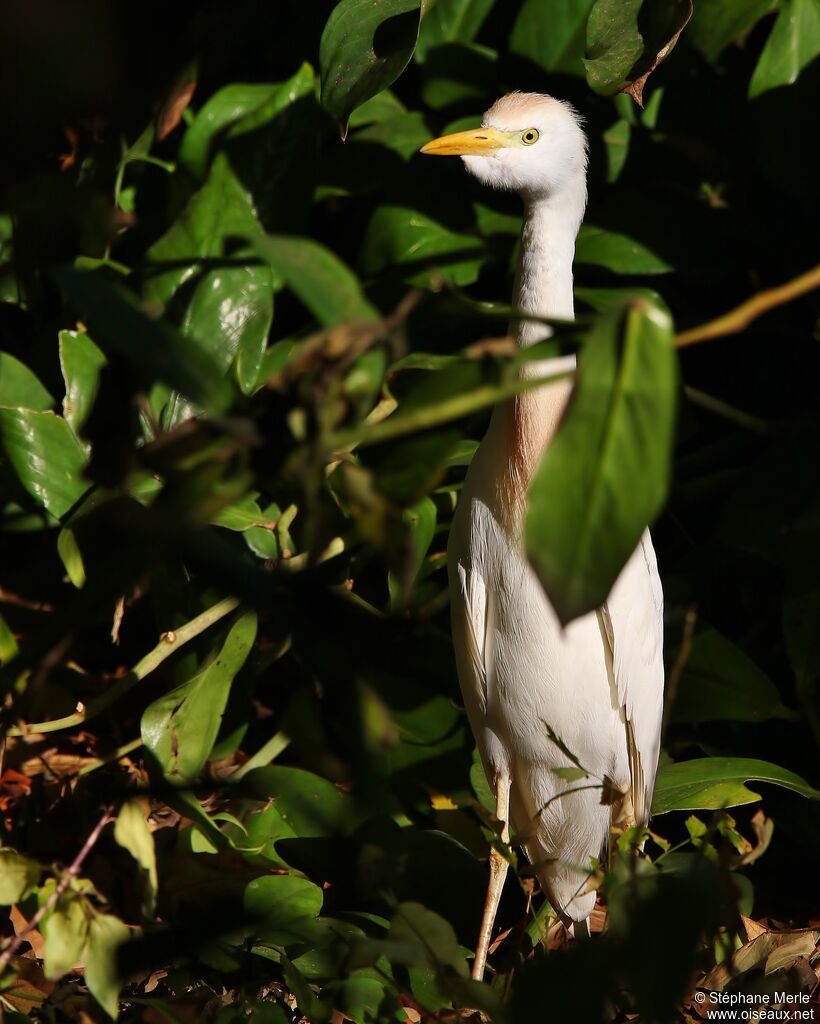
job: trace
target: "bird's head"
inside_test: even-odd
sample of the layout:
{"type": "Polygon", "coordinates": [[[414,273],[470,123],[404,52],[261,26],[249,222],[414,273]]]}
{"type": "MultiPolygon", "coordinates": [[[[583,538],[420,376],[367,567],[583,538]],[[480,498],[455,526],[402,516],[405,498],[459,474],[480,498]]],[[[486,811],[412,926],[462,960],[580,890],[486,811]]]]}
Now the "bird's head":
{"type": "Polygon", "coordinates": [[[484,184],[521,193],[526,199],[554,195],[568,185],[585,182],[586,158],[586,140],[578,115],[570,105],[543,94],[514,92],[501,98],[485,113],[481,127],[437,138],[421,148],[424,154],[461,156],[467,170],[484,184]]]}

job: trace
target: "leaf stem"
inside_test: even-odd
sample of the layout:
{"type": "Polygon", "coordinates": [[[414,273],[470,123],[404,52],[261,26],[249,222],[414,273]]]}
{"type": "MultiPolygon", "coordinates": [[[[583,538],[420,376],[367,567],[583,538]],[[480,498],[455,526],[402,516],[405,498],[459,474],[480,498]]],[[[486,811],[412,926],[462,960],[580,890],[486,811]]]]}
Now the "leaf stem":
{"type": "Polygon", "coordinates": [[[89,703],[87,707],[61,719],[10,727],[7,734],[15,737],[34,733],[49,733],[76,726],[90,720],[115,702],[155,669],[182,646],[238,607],[240,601],[236,598],[225,598],[176,630],[163,633],[158,644],[136,664],[129,673],[117,681],[104,693],[89,703]]]}
{"type": "Polygon", "coordinates": [[[675,339],[675,347],[685,347],[715,338],[742,331],[751,322],[771,309],[791,301],[820,286],[820,264],[795,278],[779,286],[763,290],[745,301],[734,309],[709,322],[678,334],[675,339]]]}

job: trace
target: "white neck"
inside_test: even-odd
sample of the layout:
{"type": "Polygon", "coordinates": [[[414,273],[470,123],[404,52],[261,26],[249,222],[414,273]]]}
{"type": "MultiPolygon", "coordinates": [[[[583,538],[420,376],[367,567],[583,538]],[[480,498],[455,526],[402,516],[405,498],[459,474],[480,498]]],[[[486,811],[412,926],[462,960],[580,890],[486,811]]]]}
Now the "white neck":
{"type": "MultiPolygon", "coordinates": [[[[514,308],[532,316],[571,320],[574,314],[572,265],[576,238],[586,200],[585,181],[582,176],[578,183],[573,183],[556,195],[525,200],[525,211],[514,294],[514,308]]],[[[509,454],[504,482],[500,481],[505,505],[517,514],[523,508],[530,481],[544,450],[554,436],[571,392],[571,380],[563,379],[524,393],[495,407],[489,433],[509,454]]],[[[552,331],[548,325],[531,320],[518,320],[513,327],[514,336],[523,348],[549,336],[552,331]]],[[[534,362],[525,365],[524,375],[542,377],[574,370],[574,356],[534,362]]]]}

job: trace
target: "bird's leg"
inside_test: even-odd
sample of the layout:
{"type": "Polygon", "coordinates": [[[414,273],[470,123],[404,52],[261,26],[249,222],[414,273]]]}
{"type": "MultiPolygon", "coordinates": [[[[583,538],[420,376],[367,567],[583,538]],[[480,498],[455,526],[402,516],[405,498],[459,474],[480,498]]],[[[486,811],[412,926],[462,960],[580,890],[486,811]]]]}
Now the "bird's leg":
{"type": "MultiPolygon", "coordinates": [[[[494,922],[509,865],[506,857],[493,846],[490,850],[489,859],[490,875],[477,948],[472,970],[472,979],[482,980],[494,922]]],[[[506,844],[509,840],[509,798],[511,781],[508,774],[498,773],[495,778],[496,816],[503,824],[501,839],[506,844]]]]}

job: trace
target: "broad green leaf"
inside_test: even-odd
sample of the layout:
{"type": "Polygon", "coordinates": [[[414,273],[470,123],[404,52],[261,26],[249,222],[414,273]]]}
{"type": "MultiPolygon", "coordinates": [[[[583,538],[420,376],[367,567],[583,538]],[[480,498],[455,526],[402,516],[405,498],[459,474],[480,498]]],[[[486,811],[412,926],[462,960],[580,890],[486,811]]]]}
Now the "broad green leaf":
{"type": "Polygon", "coordinates": [[[661,274],[669,272],[674,269],[669,263],[639,242],[622,234],[606,230],[590,225],[583,225],[578,237],[575,257],[577,263],[601,266],[619,274],[661,274]]]}
{"type": "Polygon", "coordinates": [[[223,144],[234,172],[249,196],[255,213],[264,229],[271,232],[298,233],[304,231],[310,212],[317,171],[320,139],[322,132],[321,112],[316,97],[317,86],[313,70],[309,64],[304,64],[293,76],[279,85],[265,102],[235,122],[226,133],[223,144]]]}
{"type": "Polygon", "coordinates": [[[185,285],[188,293],[180,322],[182,333],[196,342],[224,372],[236,358],[240,385],[246,394],[254,388],[273,315],[273,284],[270,269],[245,249],[231,248],[234,239],[252,239],[261,236],[261,229],[245,192],[224,154],[217,154],[204,187],[195,194],[172,227],[149,251],[149,259],[159,268],[164,262],[170,265],[166,271],[159,269],[148,281],[145,294],[151,302],[166,303],[185,285]]]}
{"type": "Polygon", "coordinates": [[[226,129],[239,120],[263,107],[277,92],[281,87],[275,84],[232,83],[219,90],[208,99],[198,112],[194,120],[187,129],[180,146],[179,162],[198,178],[204,178],[215,143],[226,129]]]}
{"type": "Polygon", "coordinates": [[[653,814],[661,814],[676,810],[713,810],[750,803],[761,798],[744,784],[751,780],[774,784],[814,799],[820,799],[820,793],[799,776],[783,768],[765,761],[745,758],[706,757],[688,761],[661,765],[656,782],[652,810],[653,814]]]}
{"type": "Polygon", "coordinates": [[[243,665],[253,645],[256,633],[256,614],[248,611],[233,625],[217,657],[186,682],[152,703],[142,714],[141,731],[143,742],[157,760],[167,778],[175,782],[190,782],[198,775],[205,763],[216,740],[234,677],[243,665]]]}
{"type": "Polygon", "coordinates": [[[436,913],[415,902],[406,902],[399,905],[392,919],[387,940],[402,945],[420,944],[424,952],[423,957],[429,965],[436,969],[445,968],[453,971],[462,977],[467,977],[469,972],[462,952],[451,924],[436,913]]]}
{"type": "Polygon", "coordinates": [[[63,527],[58,535],[57,544],[57,550],[72,584],[79,589],[84,586],[86,579],[85,569],[82,554],[78,544],[74,530],[68,527],[63,527]]]}
{"type": "Polygon", "coordinates": [[[366,101],[351,114],[348,125],[352,128],[370,124],[379,123],[392,120],[399,115],[406,112],[402,102],[388,89],[386,89],[366,101]]]}
{"type": "MultiPolygon", "coordinates": [[[[433,49],[419,69],[422,81],[421,96],[424,103],[435,110],[445,110],[456,107],[481,109],[489,106],[496,99],[498,74],[498,55],[496,51],[476,43],[447,43],[433,49]]],[[[481,120],[477,115],[473,122],[473,127],[481,120]]]]}
{"type": "Polygon", "coordinates": [[[272,875],[255,879],[246,886],[243,898],[244,911],[254,919],[252,926],[253,933],[262,940],[278,945],[286,945],[302,942],[312,937],[315,931],[315,919],[321,911],[323,900],[322,889],[306,879],[290,875],[272,875]]]}
{"type": "Polygon", "coordinates": [[[525,531],[526,550],[563,624],[601,605],[646,528],[661,509],[667,492],[676,401],[676,359],[672,345],[672,325],[667,313],[639,299],[621,310],[605,314],[587,335],[579,359],[575,391],[558,433],[548,448],[532,481],[525,531]]]}
{"type": "Polygon", "coordinates": [[[348,977],[329,986],[327,990],[333,993],[333,1005],[355,1024],[369,1024],[379,1019],[379,1011],[390,981],[372,969],[361,969],[351,973],[348,977]]]}
{"type": "Polygon", "coordinates": [[[4,617],[0,614],[0,666],[5,664],[12,660],[18,652],[18,646],[14,635],[4,617]]]}
{"type": "Polygon", "coordinates": [[[670,52],[692,13],[692,0],[596,0],[588,19],[586,31],[586,56],[584,60],[588,83],[594,91],[605,94],[628,90],[642,106],[642,91],[647,77],[670,52]]]}
{"type": "Polygon", "coordinates": [[[744,37],[758,21],[777,7],[778,0],[745,0],[741,4],[734,0],[697,0],[692,18],[687,28],[687,39],[710,61],[715,61],[729,44],[744,37]]]}
{"type": "Polygon", "coordinates": [[[631,132],[631,128],[628,121],[622,118],[617,121],[604,133],[603,138],[606,147],[607,167],[607,181],[611,183],[617,180],[627,159],[631,132]]]}
{"type": "Polygon", "coordinates": [[[357,278],[345,264],[329,250],[312,239],[271,235],[256,241],[254,247],[261,257],[268,262],[275,274],[279,275],[323,326],[329,327],[347,320],[371,320],[378,317],[378,313],[364,296],[357,278]]]}
{"type": "Polygon", "coordinates": [[[515,53],[532,60],[548,72],[580,76],[584,74],[583,60],[587,19],[596,0],[553,0],[547,17],[542,0],[524,0],[515,21],[510,40],[510,49],[515,53]]]}
{"type": "Polygon", "coordinates": [[[409,284],[428,285],[436,278],[442,278],[458,285],[468,285],[476,281],[486,253],[483,241],[473,236],[455,232],[415,209],[385,204],[378,207],[370,220],[363,244],[361,259],[364,274],[373,275],[385,272],[400,272],[403,280],[409,284]]]}
{"type": "Polygon", "coordinates": [[[392,603],[397,604],[412,586],[421,568],[435,533],[437,518],[436,504],[429,497],[425,497],[413,506],[403,511],[402,518],[408,528],[412,550],[412,559],[407,566],[406,574],[402,578],[391,572],[388,577],[388,585],[392,603]]]}
{"type": "Polygon", "coordinates": [[[214,414],[223,412],[232,399],[231,389],[222,372],[220,364],[198,344],[175,331],[165,322],[150,317],[100,274],[69,270],[56,271],[54,276],[82,317],[98,343],[128,357],[149,380],[157,380],[180,392],[214,414]]]}
{"type": "Polygon", "coordinates": [[[40,875],[40,867],[36,862],[8,848],[0,848],[0,906],[8,906],[18,902],[28,895],[37,883],[40,875]]]}
{"type": "MultiPolygon", "coordinates": [[[[82,958],[89,932],[89,918],[84,899],[80,895],[69,888],[59,898],[55,906],[42,921],[41,929],[45,942],[45,952],[44,969],[47,977],[56,980],[71,970],[82,958]]],[[[49,884],[43,887],[40,893],[40,906],[53,892],[56,884],[51,879],[49,884]]]]}
{"type": "Polygon", "coordinates": [[[90,922],[85,971],[85,982],[94,998],[112,1019],[117,1019],[119,1007],[119,992],[125,980],[120,974],[118,966],[118,949],[132,937],[129,929],[119,918],[106,914],[97,914],[90,922]]]}
{"type": "Polygon", "coordinates": [[[117,843],[129,852],[141,867],[144,878],[144,888],[143,907],[145,916],[150,917],[154,913],[158,884],[155,847],[153,835],[147,823],[140,803],[133,799],[127,801],[122,805],[114,825],[114,837],[117,843]]]}
{"type": "Polygon", "coordinates": [[[85,452],[67,422],[53,413],[22,409],[0,408],[0,456],[7,461],[25,490],[56,519],[65,515],[87,490],[89,485],[82,477],[86,462],[85,452]]]}
{"type": "MultiPolygon", "coordinates": [[[[275,765],[252,770],[243,778],[242,790],[255,799],[267,801],[275,810],[277,818],[290,830],[288,834],[303,837],[333,836],[346,830],[353,816],[350,798],[329,781],[303,769],[275,765]]],[[[254,820],[265,814],[265,809],[245,821],[250,836],[262,836],[264,822],[260,819],[255,827],[254,820]]]]}
{"type": "Polygon", "coordinates": [[[698,634],[694,639],[672,705],[672,720],[695,723],[720,720],[754,722],[775,718],[788,718],[791,713],[783,706],[777,688],[765,673],[738,647],[717,631],[710,629],[698,634]]]}
{"type": "Polygon", "coordinates": [[[0,406],[7,406],[38,411],[49,410],[55,401],[33,372],[23,363],[8,353],[0,351],[0,406]]]}
{"type": "Polygon", "coordinates": [[[412,56],[419,32],[420,0],[381,0],[377,5],[370,0],[341,0],[334,9],[323,31],[320,47],[321,89],[322,104],[338,123],[344,139],[351,111],[396,81],[412,56]]]}
{"type": "Polygon", "coordinates": [[[342,974],[345,968],[351,940],[364,936],[362,928],[348,921],[323,916],[315,922],[312,939],[313,948],[301,954],[293,960],[294,965],[308,980],[333,979],[342,974]]]}
{"type": "Polygon", "coordinates": [[[478,33],[493,5],[493,0],[434,0],[424,8],[414,59],[423,62],[431,49],[446,43],[467,43],[472,41],[478,33]]]}
{"type": "Polygon", "coordinates": [[[93,405],[97,393],[101,369],[107,361],[104,355],[84,331],[63,331],[59,332],[59,350],[62,373],[65,385],[65,396],[63,402],[63,415],[72,428],[77,432],[81,429],[93,405]]]}
{"type": "Polygon", "coordinates": [[[820,56],[820,2],[816,0],[783,0],[783,5],[753,73],[749,87],[749,99],[754,98],[770,90],[794,84],[803,70],[820,56]]]}

